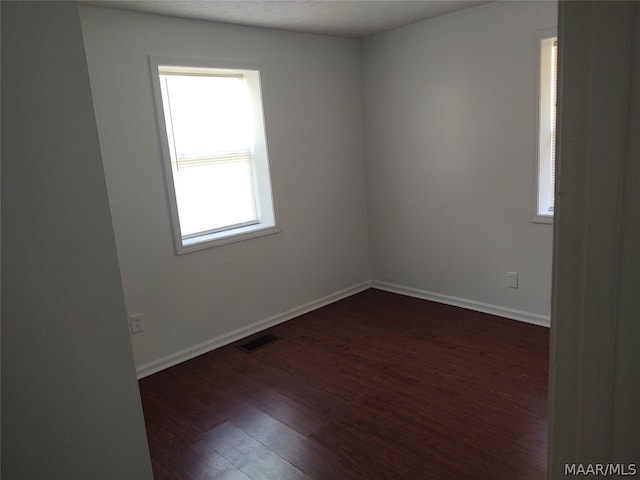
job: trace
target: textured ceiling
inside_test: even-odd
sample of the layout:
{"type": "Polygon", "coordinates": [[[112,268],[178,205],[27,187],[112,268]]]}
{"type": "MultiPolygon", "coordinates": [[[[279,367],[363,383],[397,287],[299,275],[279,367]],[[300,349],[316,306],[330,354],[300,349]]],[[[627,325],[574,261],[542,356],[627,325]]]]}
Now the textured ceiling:
{"type": "Polygon", "coordinates": [[[455,0],[413,0],[409,1],[399,0],[268,0],[80,0],[81,4],[92,5],[166,15],[246,25],[357,38],[363,37],[451,12],[485,3],[489,1],[455,0]]]}

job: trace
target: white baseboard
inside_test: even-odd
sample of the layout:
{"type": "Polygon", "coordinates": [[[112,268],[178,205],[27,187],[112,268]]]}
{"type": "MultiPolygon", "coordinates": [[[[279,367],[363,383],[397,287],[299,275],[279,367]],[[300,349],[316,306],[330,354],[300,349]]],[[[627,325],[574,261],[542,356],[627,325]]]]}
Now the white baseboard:
{"type": "Polygon", "coordinates": [[[370,281],[365,281],[316,300],[264,319],[244,327],[214,338],[154,361],[138,366],[136,370],[138,379],[142,378],[208,352],[289,320],[363,291],[371,287],[370,281]]]}
{"type": "Polygon", "coordinates": [[[462,298],[427,291],[386,282],[378,281],[373,280],[370,287],[390,292],[450,305],[490,314],[537,325],[546,327],[550,327],[550,317],[548,316],[499,306],[462,298]]]}
{"type": "Polygon", "coordinates": [[[546,327],[550,327],[550,318],[547,316],[466,299],[413,288],[391,283],[375,281],[365,281],[316,300],[261,320],[244,327],[214,338],[159,359],[142,365],[136,368],[137,378],[142,378],[251,335],[350,296],[371,288],[442,303],[546,327]]]}

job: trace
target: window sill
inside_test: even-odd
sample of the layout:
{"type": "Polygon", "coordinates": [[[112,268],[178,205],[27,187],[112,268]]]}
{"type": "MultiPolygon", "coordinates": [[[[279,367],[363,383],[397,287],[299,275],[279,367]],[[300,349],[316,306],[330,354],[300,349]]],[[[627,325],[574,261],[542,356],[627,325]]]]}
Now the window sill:
{"type": "Polygon", "coordinates": [[[226,231],[203,235],[201,236],[182,240],[182,245],[176,245],[176,253],[179,255],[193,252],[259,237],[274,234],[281,231],[274,225],[269,225],[260,224],[256,225],[251,225],[226,231]]]}
{"type": "Polygon", "coordinates": [[[554,218],[553,215],[534,215],[532,219],[531,220],[532,223],[547,224],[551,224],[551,226],[554,222],[554,218]]]}

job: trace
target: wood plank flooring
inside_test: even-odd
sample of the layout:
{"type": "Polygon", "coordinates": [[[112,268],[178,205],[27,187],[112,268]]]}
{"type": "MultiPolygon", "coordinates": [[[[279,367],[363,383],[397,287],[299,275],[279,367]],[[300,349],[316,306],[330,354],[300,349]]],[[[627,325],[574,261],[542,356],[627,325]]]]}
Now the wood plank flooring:
{"type": "Polygon", "coordinates": [[[401,480],[451,479],[540,480],[546,478],[548,344],[549,330],[542,327],[371,289],[268,330],[281,339],[247,354],[236,347],[240,341],[140,380],[140,388],[155,479],[218,480],[401,480]]]}

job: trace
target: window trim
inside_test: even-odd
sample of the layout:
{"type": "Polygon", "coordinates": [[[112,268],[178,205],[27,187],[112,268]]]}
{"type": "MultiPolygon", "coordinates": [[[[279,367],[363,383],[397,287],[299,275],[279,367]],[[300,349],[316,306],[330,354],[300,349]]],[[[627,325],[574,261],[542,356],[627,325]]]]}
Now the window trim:
{"type": "Polygon", "coordinates": [[[169,211],[176,255],[179,255],[277,233],[280,231],[276,224],[275,211],[272,192],[264,115],[264,107],[262,102],[260,69],[258,65],[249,65],[213,60],[174,58],[149,56],[149,62],[157,124],[169,211]],[[188,73],[201,68],[204,74],[210,69],[214,69],[226,75],[242,73],[250,84],[254,114],[256,137],[253,166],[254,170],[256,205],[258,221],[249,225],[243,224],[235,228],[206,232],[196,235],[182,236],[181,231],[172,170],[172,162],[164,114],[159,72],[160,66],[165,67],[169,66],[179,74],[181,70],[188,73]]]}
{"type": "MultiPolygon", "coordinates": [[[[543,168],[542,162],[543,158],[541,137],[542,105],[542,94],[543,84],[542,80],[543,70],[542,56],[543,46],[543,41],[553,38],[557,38],[557,28],[555,27],[537,31],[535,37],[535,63],[536,67],[535,74],[535,126],[534,130],[535,152],[535,168],[533,176],[532,201],[532,215],[531,222],[543,224],[553,224],[554,214],[552,213],[546,214],[540,213],[539,209],[541,190],[541,172],[543,168]]],[[[545,192],[548,193],[549,188],[545,188],[545,192]]]]}

